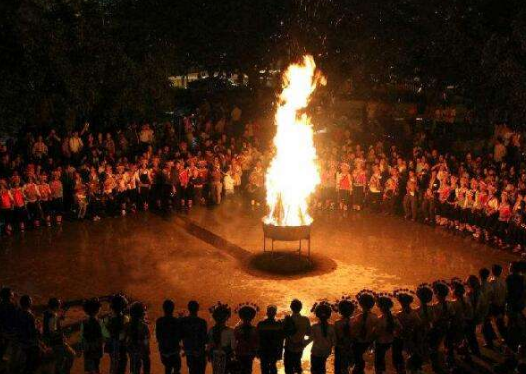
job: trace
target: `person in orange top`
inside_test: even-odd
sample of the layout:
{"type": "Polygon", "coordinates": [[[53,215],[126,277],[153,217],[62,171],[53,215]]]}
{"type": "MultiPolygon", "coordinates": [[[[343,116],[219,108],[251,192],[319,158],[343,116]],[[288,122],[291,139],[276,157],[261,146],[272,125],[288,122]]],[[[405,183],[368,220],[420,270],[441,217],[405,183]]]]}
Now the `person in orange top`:
{"type": "Polygon", "coordinates": [[[10,235],[12,231],[13,216],[14,200],[12,195],[8,188],[6,180],[0,178],[0,217],[4,222],[4,230],[7,235],[10,235]]]}
{"type": "Polygon", "coordinates": [[[35,182],[36,177],[31,176],[26,184],[22,188],[23,193],[26,201],[26,205],[27,211],[29,215],[29,219],[32,220],[34,227],[40,227],[40,217],[41,215],[39,202],[40,198],[40,193],[37,185],[35,182]]]}
{"type": "Polygon", "coordinates": [[[337,175],[337,181],[336,186],[337,186],[340,209],[347,211],[351,195],[352,178],[349,172],[350,168],[349,164],[343,162],[340,166],[340,171],[337,175]]]}
{"type": "Polygon", "coordinates": [[[37,186],[40,194],[40,206],[43,218],[44,218],[47,226],[50,227],[51,225],[51,190],[50,186],[48,182],[48,178],[47,174],[41,174],[39,182],[37,186]]]}
{"type": "Polygon", "coordinates": [[[14,204],[14,217],[15,221],[18,225],[21,231],[25,231],[25,224],[27,217],[27,212],[25,202],[24,194],[21,186],[20,185],[20,177],[15,175],[12,179],[11,188],[10,192],[12,196],[14,204]]]}

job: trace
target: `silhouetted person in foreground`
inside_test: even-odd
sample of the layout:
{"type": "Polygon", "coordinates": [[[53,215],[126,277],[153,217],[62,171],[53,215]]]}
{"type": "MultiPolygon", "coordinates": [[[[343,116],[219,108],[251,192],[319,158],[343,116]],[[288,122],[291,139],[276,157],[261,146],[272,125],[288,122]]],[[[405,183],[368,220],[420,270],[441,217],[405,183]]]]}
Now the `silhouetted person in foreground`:
{"type": "Polygon", "coordinates": [[[180,319],[181,336],[183,344],[183,348],[185,353],[189,374],[204,374],[206,369],[206,354],[207,332],[207,325],[206,321],[198,316],[199,308],[199,304],[195,301],[190,301],[188,304],[188,309],[189,315],[180,319]]]}
{"type": "Polygon", "coordinates": [[[328,322],[332,313],[332,306],[326,302],[315,304],[313,310],[319,322],[312,326],[310,339],[313,343],[311,350],[311,374],[326,374],[326,361],[331,354],[336,342],[336,336],[334,326],[328,322]]]}
{"type": "Polygon", "coordinates": [[[0,361],[2,360],[9,345],[13,342],[15,335],[16,317],[17,319],[18,309],[14,301],[14,295],[11,289],[7,287],[5,287],[0,290],[0,361]]]}
{"type": "Polygon", "coordinates": [[[173,300],[164,300],[163,307],[164,316],[157,319],[156,324],[156,337],[158,344],[161,361],[165,368],[165,374],[179,374],[181,369],[180,346],[181,337],[179,320],[173,315],[175,307],[173,300]]]}
{"type": "Polygon", "coordinates": [[[130,360],[130,374],[150,374],[151,365],[150,358],[150,334],[148,326],[145,320],[146,316],[146,306],[140,302],[134,302],[130,307],[130,321],[125,330],[126,344],[130,360]]]}
{"type": "Polygon", "coordinates": [[[211,308],[209,309],[216,324],[210,329],[208,336],[208,351],[210,360],[212,364],[212,370],[213,374],[220,374],[231,373],[232,369],[232,361],[235,345],[234,330],[227,325],[227,322],[231,315],[231,308],[226,304],[219,303],[211,308]]]}
{"type": "Polygon", "coordinates": [[[295,299],[291,303],[290,307],[293,314],[285,319],[284,325],[286,335],[284,361],[285,370],[286,374],[302,374],[302,369],[301,360],[304,348],[306,347],[307,342],[306,337],[309,337],[311,333],[311,326],[308,318],[300,314],[303,306],[300,300],[295,299]]]}
{"type": "Polygon", "coordinates": [[[522,314],[525,306],[525,280],[520,271],[521,264],[518,262],[512,262],[510,265],[510,274],[506,277],[507,293],[507,311],[506,311],[508,319],[507,334],[507,343],[510,349],[516,352],[522,340],[524,340],[523,331],[524,318],[522,314]]]}
{"type": "Polygon", "coordinates": [[[62,374],[69,374],[73,364],[75,353],[67,342],[63,332],[61,324],[64,319],[64,312],[62,309],[62,302],[56,298],[51,298],[48,302],[48,307],[44,313],[43,320],[43,341],[52,349],[55,368],[55,372],[62,374]]]}
{"type": "Polygon", "coordinates": [[[262,374],[277,374],[277,361],[281,360],[283,355],[284,334],[282,321],[276,321],[277,308],[274,306],[267,306],[267,318],[258,323],[257,328],[259,339],[259,356],[262,374]]]}
{"type": "Polygon", "coordinates": [[[125,328],[129,322],[129,318],[125,312],[129,303],[123,295],[115,295],[111,300],[110,306],[112,314],[104,320],[103,327],[103,332],[107,340],[106,351],[110,356],[110,374],[125,374],[127,365],[127,357],[125,337],[125,328]]]}
{"type": "Polygon", "coordinates": [[[96,374],[100,373],[100,361],[103,356],[104,338],[103,338],[101,321],[97,317],[101,307],[100,300],[96,299],[87,300],[84,304],[84,310],[88,317],[81,325],[81,334],[80,338],[82,351],[84,358],[84,372],[90,374],[96,374]]]}
{"type": "Polygon", "coordinates": [[[251,304],[247,304],[242,306],[237,310],[240,320],[234,330],[235,346],[235,354],[240,367],[241,374],[252,374],[253,362],[258,351],[259,342],[257,330],[252,323],[259,309],[257,306],[251,304]]]}
{"type": "Polygon", "coordinates": [[[18,346],[22,359],[20,363],[22,374],[34,374],[38,368],[40,362],[39,355],[39,348],[40,340],[39,332],[36,325],[36,319],[31,309],[32,305],[32,299],[27,295],[25,295],[20,298],[20,312],[18,316],[17,331],[17,338],[18,346]]]}
{"type": "Polygon", "coordinates": [[[340,319],[336,321],[334,325],[336,336],[336,341],[334,363],[334,374],[347,374],[353,362],[352,351],[351,322],[351,318],[355,309],[355,305],[349,297],[344,297],[337,303],[337,310],[341,317],[340,319]]]}

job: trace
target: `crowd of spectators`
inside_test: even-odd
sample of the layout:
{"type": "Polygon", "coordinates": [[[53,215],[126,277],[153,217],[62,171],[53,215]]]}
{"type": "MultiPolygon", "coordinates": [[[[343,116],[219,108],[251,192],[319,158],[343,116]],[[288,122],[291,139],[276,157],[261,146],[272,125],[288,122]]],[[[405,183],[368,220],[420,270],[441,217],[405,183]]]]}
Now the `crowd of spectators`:
{"type": "MultiPolygon", "coordinates": [[[[242,110],[236,106],[229,114],[209,108],[175,121],[139,125],[135,123],[103,133],[92,131],[89,124],[64,134],[53,128],[46,134],[28,132],[16,142],[0,145],[0,214],[5,235],[29,227],[60,225],[63,219],[97,219],[151,209],[162,211],[187,210],[196,205],[219,205],[223,198],[238,191],[248,195],[252,205],[260,205],[264,199],[265,168],[272,156],[271,138],[263,127],[242,117],[242,110]]],[[[526,188],[526,170],[523,163],[521,134],[511,131],[505,126],[498,127],[489,152],[460,154],[448,153],[428,146],[431,142],[422,134],[406,140],[401,146],[382,141],[367,145],[356,141],[348,126],[332,126],[316,135],[321,178],[321,185],[311,202],[313,209],[338,209],[345,213],[366,208],[371,211],[402,215],[408,219],[446,228],[506,249],[524,253],[526,236],[525,206],[526,188]]]]}
{"type": "Polygon", "coordinates": [[[98,299],[85,300],[83,306],[86,316],[81,323],[79,345],[70,344],[62,326],[64,311],[62,302],[56,298],[51,298],[40,322],[32,310],[32,299],[27,294],[16,300],[10,288],[4,287],[0,294],[0,355],[9,373],[33,374],[45,359],[54,362],[55,373],[69,373],[76,356],[83,356],[85,373],[101,373],[101,358],[107,353],[110,359],[109,373],[124,374],[128,367],[132,374],[149,374],[151,370],[150,345],[152,339],[156,339],[161,362],[167,374],[181,373],[181,355],[185,357],[189,374],[204,374],[209,363],[214,374],[252,374],[254,359],[259,358],[262,374],[277,374],[277,362],[283,360],[285,374],[300,374],[303,369],[302,357],[306,347],[310,345],[310,373],[326,374],[328,357],[334,354],[334,374],[364,373],[368,354],[372,353],[375,373],[386,373],[386,354],[391,351],[393,371],[397,373],[421,373],[423,366],[429,363],[435,373],[461,373],[463,368],[472,364],[474,357],[482,358],[480,343],[481,334],[486,348],[502,358],[495,361],[495,373],[525,373],[526,320],[524,313],[526,298],[526,261],[510,263],[509,274],[505,276],[501,265],[481,269],[478,276],[472,275],[465,280],[455,279],[419,285],[415,291],[399,289],[390,294],[363,290],[353,297],[347,295],[336,301],[320,300],[310,310],[317,322],[311,326],[311,319],[302,313],[303,306],[300,300],[292,300],[290,313],[279,312],[284,317],[279,320],[277,307],[271,305],[266,308],[266,317],[254,323],[261,312],[255,303],[243,303],[233,308],[220,302],[208,309],[214,326],[208,328],[206,319],[199,317],[199,302],[189,301],[187,312],[175,313],[175,302],[168,299],[162,304],[163,316],[157,319],[154,327],[148,324],[146,305],[140,302],[129,303],[122,294],[110,297],[110,312],[100,317],[101,303],[98,299]],[[233,313],[237,314],[238,321],[234,328],[228,323],[233,313]]]}

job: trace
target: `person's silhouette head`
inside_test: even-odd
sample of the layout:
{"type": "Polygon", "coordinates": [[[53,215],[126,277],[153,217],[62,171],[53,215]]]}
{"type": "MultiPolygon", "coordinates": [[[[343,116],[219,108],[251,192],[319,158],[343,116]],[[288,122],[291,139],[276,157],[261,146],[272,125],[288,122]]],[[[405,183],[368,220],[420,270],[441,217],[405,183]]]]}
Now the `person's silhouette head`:
{"type": "Polygon", "coordinates": [[[164,314],[167,316],[172,316],[175,308],[175,305],[173,301],[169,299],[168,299],[164,301],[162,306],[164,314]]]}
{"type": "Polygon", "coordinates": [[[188,303],[187,307],[190,314],[190,315],[195,316],[198,314],[199,310],[199,303],[196,301],[193,300],[188,303]]]}
{"type": "Polygon", "coordinates": [[[502,266],[497,264],[494,264],[492,267],[492,273],[495,277],[499,277],[502,274],[503,270],[502,266]]]}
{"type": "Polygon", "coordinates": [[[48,306],[49,310],[54,311],[58,311],[61,305],[61,301],[57,298],[53,298],[55,297],[51,298],[50,298],[48,302],[48,306]]]}
{"type": "Polygon", "coordinates": [[[3,287],[0,291],[0,299],[1,301],[6,303],[11,302],[14,296],[12,291],[11,288],[7,287],[3,287]]]}
{"type": "Polygon", "coordinates": [[[489,269],[485,268],[481,268],[483,269],[480,269],[479,274],[481,281],[487,281],[490,275],[490,273],[489,269]]]}
{"type": "Polygon", "coordinates": [[[19,304],[20,302],[20,307],[24,310],[28,310],[31,308],[32,304],[32,300],[30,296],[28,295],[23,295],[20,299],[19,304]]]}
{"type": "Polygon", "coordinates": [[[338,304],[338,313],[344,318],[350,318],[353,314],[355,310],[355,304],[349,299],[342,299],[338,304]]]}
{"type": "Polygon", "coordinates": [[[101,304],[98,298],[94,298],[89,300],[88,300],[84,303],[83,308],[86,314],[91,317],[95,317],[99,312],[101,307],[101,304]]]}
{"type": "Polygon", "coordinates": [[[290,307],[291,311],[294,313],[300,313],[302,309],[303,306],[301,301],[297,299],[295,299],[291,302],[290,307]]]}
{"type": "Polygon", "coordinates": [[[271,305],[267,307],[267,311],[266,314],[268,318],[274,320],[277,314],[277,307],[273,305],[271,305]]]}

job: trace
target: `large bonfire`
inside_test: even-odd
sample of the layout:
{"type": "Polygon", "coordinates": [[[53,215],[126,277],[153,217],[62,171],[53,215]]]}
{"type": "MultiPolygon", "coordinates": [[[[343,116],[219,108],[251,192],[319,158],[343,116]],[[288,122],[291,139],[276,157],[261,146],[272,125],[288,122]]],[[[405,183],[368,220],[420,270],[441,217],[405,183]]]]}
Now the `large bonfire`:
{"type": "Polygon", "coordinates": [[[283,76],[283,90],[279,98],[280,102],[276,113],[275,120],[277,128],[274,140],[275,154],[266,173],[266,201],[269,208],[269,213],[263,221],[267,224],[281,226],[300,226],[312,224],[312,219],[308,213],[309,198],[320,182],[320,177],[317,162],[317,156],[313,141],[313,128],[309,118],[305,112],[310,97],[318,84],[325,84],[324,78],[317,72],[313,56],[304,56],[301,63],[290,65],[283,76]]]}

